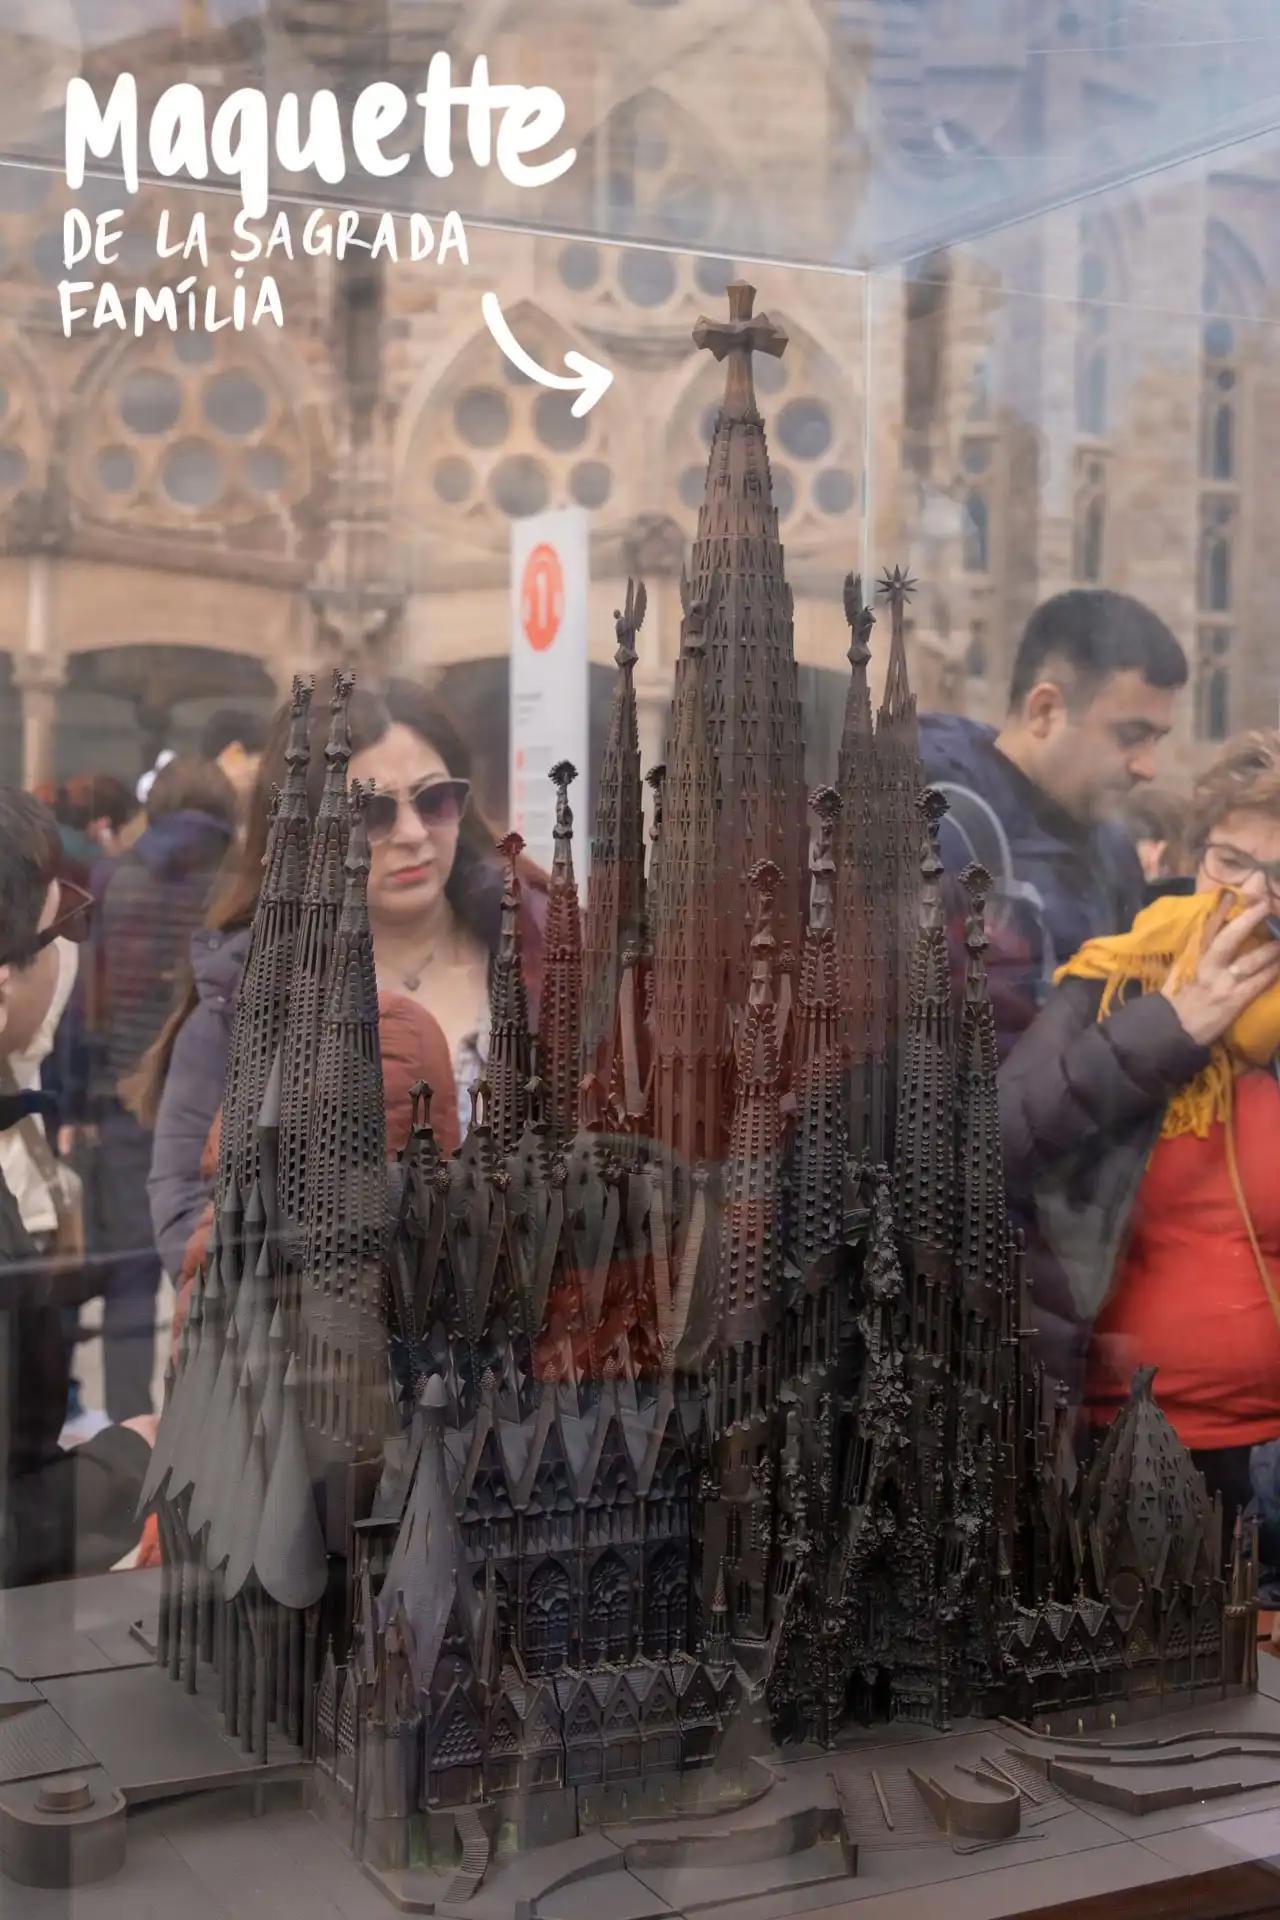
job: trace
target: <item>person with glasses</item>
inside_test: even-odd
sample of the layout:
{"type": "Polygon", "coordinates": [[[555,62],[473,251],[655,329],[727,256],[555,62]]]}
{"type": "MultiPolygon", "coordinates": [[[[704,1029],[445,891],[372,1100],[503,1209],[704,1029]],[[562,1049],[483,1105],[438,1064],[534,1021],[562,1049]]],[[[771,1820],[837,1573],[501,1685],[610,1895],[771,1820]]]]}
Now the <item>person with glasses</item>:
{"type": "MultiPolygon", "coordinates": [[[[1140,913],[1127,934],[1088,942],[1061,971],[1056,991],[1000,1070],[1000,1097],[1006,1169],[1016,1211],[1027,1230],[1041,1355],[1082,1409],[1085,1433],[1107,1426],[1126,1397],[1134,1368],[1155,1366],[1159,1404],[1232,1516],[1248,1503],[1259,1450],[1280,1439],[1280,937],[1280,732],[1253,732],[1228,743],[1195,786],[1192,809],[1195,893],[1162,897],[1140,913]]],[[[1267,1566],[1280,1568],[1280,1527],[1265,1527],[1263,1543],[1267,1566]]]]}
{"type": "MultiPolygon", "coordinates": [[[[0,1080],[0,1139],[6,1148],[0,1159],[0,1420],[7,1471],[0,1501],[0,1586],[109,1570],[137,1541],[136,1505],[155,1432],[154,1416],[106,1427],[80,1448],[63,1452],[58,1443],[67,1401],[69,1364],[61,1313],[62,1283],[77,1278],[52,1243],[53,1231],[30,1230],[31,1206],[9,1186],[13,1134],[43,1128],[35,1082],[19,1070],[48,1029],[71,947],[85,936],[90,903],[82,889],[58,877],[62,854],[56,821],[40,801],[11,787],[0,787],[0,1080]]],[[[36,1166],[47,1159],[47,1144],[33,1143],[36,1166]]]]}
{"type": "MultiPolygon", "coordinates": [[[[408,1134],[408,1086],[422,1077],[432,1088],[431,1122],[446,1152],[458,1143],[461,1105],[482,1069],[487,1032],[488,968],[499,938],[502,877],[494,833],[470,797],[470,754],[451,719],[422,688],[394,679],[376,693],[357,687],[350,702],[351,776],[376,782],[369,814],[371,853],[368,899],[378,983],[389,1147],[399,1147],[408,1134]]],[[[130,1087],[134,1110],[155,1130],[149,1189],[156,1243],[167,1270],[178,1279],[207,1223],[212,1180],[209,1139],[221,1103],[234,1006],[262,874],[273,786],[283,785],[289,714],[284,708],[272,724],[242,844],[231,857],[201,930],[192,938],[192,972],[178,1006],[130,1087]]],[[[545,887],[532,871],[526,893],[525,951],[532,1005],[536,1008],[545,887]]],[[[311,802],[317,806],[324,775],[323,755],[313,752],[311,802]]],[[[328,719],[317,699],[312,731],[328,719]]]]}

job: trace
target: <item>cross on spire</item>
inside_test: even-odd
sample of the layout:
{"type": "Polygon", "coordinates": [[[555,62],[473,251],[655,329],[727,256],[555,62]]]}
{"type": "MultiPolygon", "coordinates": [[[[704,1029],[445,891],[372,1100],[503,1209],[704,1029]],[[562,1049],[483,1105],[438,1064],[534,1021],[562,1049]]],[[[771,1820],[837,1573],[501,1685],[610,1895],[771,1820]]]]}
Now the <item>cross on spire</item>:
{"type": "Polygon", "coordinates": [[[735,281],[727,287],[730,312],[728,321],[699,317],[692,332],[696,346],[709,350],[717,361],[728,359],[722,412],[729,418],[758,418],[752,371],[752,355],[758,351],[780,358],[789,341],[785,329],[764,314],[752,315],[756,289],[744,281],[735,281]]]}

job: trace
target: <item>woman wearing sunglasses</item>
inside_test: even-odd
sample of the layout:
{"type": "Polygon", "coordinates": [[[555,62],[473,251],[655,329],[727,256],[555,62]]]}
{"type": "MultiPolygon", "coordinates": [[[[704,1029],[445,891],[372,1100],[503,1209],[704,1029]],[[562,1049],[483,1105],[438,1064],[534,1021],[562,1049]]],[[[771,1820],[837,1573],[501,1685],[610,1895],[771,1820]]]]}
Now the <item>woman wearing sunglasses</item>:
{"type": "MultiPolygon", "coordinates": [[[[1280,734],[1258,732],[1229,743],[1199,781],[1193,799],[1196,892],[1156,900],[1124,934],[1091,941],[1060,971],[1058,988],[1001,1069],[1000,1091],[1006,1165],[1014,1204],[1028,1228],[1037,1328],[1048,1370],[1067,1382],[1089,1431],[1109,1424],[1138,1368],[1157,1368],[1154,1394],[1231,1519],[1245,1504],[1280,1435],[1280,1089],[1280,734]]],[[[1280,1569],[1280,1528],[1263,1527],[1263,1561],[1280,1569]]]]}
{"type": "MultiPolygon", "coordinates": [[[[448,716],[413,683],[392,680],[378,694],[357,688],[350,702],[351,774],[378,789],[368,815],[371,849],[368,903],[379,989],[389,1145],[402,1145],[408,1126],[408,1086],[420,1076],[432,1086],[431,1123],[448,1150],[459,1138],[459,1104],[484,1067],[489,962],[499,940],[502,879],[494,834],[470,799],[470,755],[448,716]]],[[[277,715],[264,755],[244,840],[192,945],[192,981],[134,1086],[137,1109],[156,1131],[149,1193],[157,1243],[168,1272],[177,1277],[211,1194],[206,1145],[221,1102],[232,1016],[262,872],[273,786],[283,784],[289,713],[277,715]]],[[[544,885],[532,870],[525,891],[525,951],[532,1006],[537,1004],[544,885]]],[[[323,784],[323,756],[312,754],[312,808],[323,784]]],[[[328,720],[317,703],[312,730],[328,720]]]]}

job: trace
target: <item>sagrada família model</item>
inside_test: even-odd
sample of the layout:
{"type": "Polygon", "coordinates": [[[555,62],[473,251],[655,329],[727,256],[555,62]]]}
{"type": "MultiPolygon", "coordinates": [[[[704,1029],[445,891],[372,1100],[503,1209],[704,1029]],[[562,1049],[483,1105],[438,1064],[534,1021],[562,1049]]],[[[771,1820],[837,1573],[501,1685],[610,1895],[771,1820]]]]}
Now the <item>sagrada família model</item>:
{"type": "Polygon", "coordinates": [[[421,1109],[406,1152],[387,1166],[362,793],[347,777],[346,676],[335,679],[320,810],[307,812],[309,690],[295,686],[293,732],[238,1009],[223,1113],[218,1221],[174,1369],[145,1498],[157,1510],[166,1561],[157,1655],[180,1685],[215,1689],[229,1736],[265,1755],[269,1737],[301,1750],[372,1863],[465,1861],[480,1814],[515,1847],[724,1793],[751,1756],[790,1742],[833,1744],[849,1722],[903,1718],[942,1727],[965,1715],[1099,1722],[1160,1697],[1253,1684],[1252,1571],[1142,1377],[1085,1472],[1072,1454],[1066,1416],[1031,1359],[1020,1254],[1006,1219],[980,869],[965,874],[967,969],[955,981],[952,896],[936,850],[942,802],[923,788],[903,635],[909,580],[883,580],[891,633],[883,703],[874,715],[867,675],[874,615],[849,579],[850,677],[838,766],[806,795],[791,612],[751,358],[787,344],[738,283],[726,322],[700,321],[694,338],[727,367],[690,568],[668,742],[645,823],[632,677],[646,594],[636,583],[617,619],[617,685],[601,771],[585,912],[575,882],[569,764],[560,763],[540,1008],[528,1006],[521,964],[519,839],[509,836],[487,1068],[460,1151],[444,1158],[421,1109]]]}

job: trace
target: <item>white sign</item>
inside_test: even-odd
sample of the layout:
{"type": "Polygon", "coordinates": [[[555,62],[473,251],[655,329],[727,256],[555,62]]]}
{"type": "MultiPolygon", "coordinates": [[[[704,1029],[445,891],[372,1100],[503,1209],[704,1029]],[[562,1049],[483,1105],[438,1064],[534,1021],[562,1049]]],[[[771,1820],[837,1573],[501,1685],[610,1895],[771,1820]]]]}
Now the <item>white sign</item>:
{"type": "MultiPolygon", "coordinates": [[[[548,774],[556,762],[569,759],[579,772],[578,819],[585,815],[588,762],[588,513],[580,508],[568,508],[518,520],[511,528],[510,807],[512,827],[524,837],[530,858],[548,868],[552,859],[555,791],[548,774]]],[[[575,866],[580,880],[585,875],[587,836],[575,833],[575,866]]]]}

